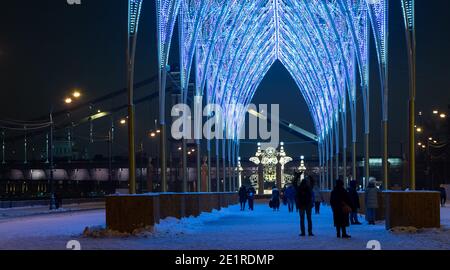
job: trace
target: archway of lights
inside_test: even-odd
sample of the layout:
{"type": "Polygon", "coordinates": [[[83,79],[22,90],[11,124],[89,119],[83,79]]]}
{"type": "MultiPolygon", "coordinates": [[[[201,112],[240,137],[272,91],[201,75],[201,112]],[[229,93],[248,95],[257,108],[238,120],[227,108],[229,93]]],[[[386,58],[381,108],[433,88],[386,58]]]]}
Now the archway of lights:
{"type": "MultiPolygon", "coordinates": [[[[312,117],[318,138],[320,165],[328,167],[335,156],[337,164],[340,147],[347,148],[347,114],[351,117],[352,140],[356,143],[356,100],[358,75],[361,86],[365,116],[365,134],[369,132],[368,94],[369,76],[369,34],[371,28],[375,42],[382,85],[383,110],[383,120],[387,121],[387,0],[157,0],[158,44],[160,75],[160,89],[164,92],[169,53],[176,23],[178,21],[180,46],[180,68],[182,94],[186,99],[191,70],[195,68],[195,95],[206,99],[206,103],[213,103],[222,105],[226,127],[225,132],[232,137],[237,138],[244,121],[247,108],[259,84],[274,62],[278,60],[284,65],[296,82],[306,102],[312,117]],[[243,104],[243,108],[237,109],[235,104],[243,104]]],[[[323,169],[322,179],[326,187],[330,187],[333,176],[331,169],[327,175],[323,169]]],[[[165,125],[164,112],[160,116],[160,124],[165,125]]],[[[235,138],[234,142],[238,149],[239,141],[235,138]]]]}

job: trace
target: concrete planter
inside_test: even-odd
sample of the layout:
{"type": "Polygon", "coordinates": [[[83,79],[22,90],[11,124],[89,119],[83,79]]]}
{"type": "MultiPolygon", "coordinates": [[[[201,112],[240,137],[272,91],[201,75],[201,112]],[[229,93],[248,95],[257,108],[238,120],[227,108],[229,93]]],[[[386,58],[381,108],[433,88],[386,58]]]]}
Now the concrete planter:
{"type": "Polygon", "coordinates": [[[107,228],[115,231],[131,233],[136,229],[151,227],[158,223],[160,219],[160,214],[159,195],[147,194],[145,195],[122,195],[106,196],[106,218],[107,228]]]}
{"type": "Polygon", "coordinates": [[[160,207],[160,218],[163,219],[169,217],[174,217],[178,219],[180,219],[186,216],[186,204],[185,202],[186,198],[184,194],[180,193],[160,193],[159,195],[160,207]]]}
{"type": "Polygon", "coordinates": [[[185,197],[185,217],[191,217],[189,216],[195,217],[199,216],[201,212],[200,199],[198,195],[198,193],[186,193],[182,195],[185,197]]]}
{"type": "Polygon", "coordinates": [[[440,197],[439,192],[427,191],[411,191],[407,192],[397,191],[390,191],[384,193],[386,197],[386,229],[392,229],[390,228],[401,226],[401,227],[410,226],[418,228],[440,228],[440,197]]]}
{"type": "Polygon", "coordinates": [[[180,219],[184,217],[197,217],[203,212],[210,212],[214,209],[220,210],[223,207],[238,203],[238,195],[235,193],[151,193],[139,195],[116,195],[106,197],[106,220],[108,228],[117,231],[130,233],[137,229],[145,228],[159,223],[159,220],[169,217],[174,217],[180,219]]]}

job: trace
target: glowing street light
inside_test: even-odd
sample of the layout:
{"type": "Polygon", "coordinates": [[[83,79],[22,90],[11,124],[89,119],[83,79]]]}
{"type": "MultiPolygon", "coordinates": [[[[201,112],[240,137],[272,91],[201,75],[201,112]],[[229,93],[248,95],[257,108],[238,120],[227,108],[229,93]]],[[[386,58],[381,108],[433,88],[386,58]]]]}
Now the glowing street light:
{"type": "Polygon", "coordinates": [[[73,97],[76,98],[80,98],[81,96],[81,92],[77,90],[75,90],[72,94],[73,97]]]}
{"type": "Polygon", "coordinates": [[[150,135],[151,137],[155,137],[156,135],[156,133],[155,132],[151,132],[150,135]]]}
{"type": "Polygon", "coordinates": [[[439,113],[438,110],[433,110],[433,114],[437,115],[439,113]]]}
{"type": "Polygon", "coordinates": [[[422,132],[422,128],[421,127],[417,127],[416,130],[419,134],[420,133],[422,132]]]}
{"type": "Polygon", "coordinates": [[[434,139],[431,137],[429,137],[428,140],[431,141],[434,139]]]}
{"type": "Polygon", "coordinates": [[[120,122],[121,125],[125,125],[126,124],[126,120],[125,119],[121,119],[120,122]]]}
{"type": "Polygon", "coordinates": [[[70,98],[66,98],[64,102],[67,104],[70,104],[74,101],[70,98]]]}
{"type": "Polygon", "coordinates": [[[441,120],[442,119],[446,118],[446,114],[442,113],[440,115],[441,120]]]}
{"type": "Polygon", "coordinates": [[[422,146],[422,143],[420,142],[418,142],[418,146],[422,146]]]}

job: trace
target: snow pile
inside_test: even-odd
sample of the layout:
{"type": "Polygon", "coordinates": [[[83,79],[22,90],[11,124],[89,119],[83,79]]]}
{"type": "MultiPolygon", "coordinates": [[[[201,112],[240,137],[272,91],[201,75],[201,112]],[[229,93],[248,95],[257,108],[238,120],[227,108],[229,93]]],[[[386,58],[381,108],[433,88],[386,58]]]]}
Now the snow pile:
{"type": "Polygon", "coordinates": [[[219,211],[214,209],[211,213],[202,213],[197,217],[190,217],[178,219],[171,217],[166,218],[160,221],[160,223],[155,226],[155,232],[159,234],[173,234],[177,235],[197,232],[202,229],[204,225],[218,220],[227,216],[235,215],[238,211],[239,205],[235,205],[227,208],[223,208],[219,211]]]}
{"type": "Polygon", "coordinates": [[[418,233],[420,231],[415,227],[409,226],[405,227],[399,226],[390,229],[390,232],[399,234],[403,233],[412,234],[418,233]]]}
{"type": "Polygon", "coordinates": [[[82,233],[83,237],[88,238],[123,238],[135,236],[136,237],[148,237],[148,236],[153,234],[153,227],[148,227],[139,229],[135,229],[133,232],[129,233],[124,233],[112,230],[107,229],[103,226],[95,226],[93,227],[86,227],[82,233]]]}
{"type": "Polygon", "coordinates": [[[197,217],[190,217],[179,219],[171,217],[166,218],[160,221],[160,223],[154,226],[149,226],[144,228],[136,229],[130,233],[124,233],[108,229],[104,226],[100,226],[86,227],[83,231],[82,236],[86,238],[117,238],[140,237],[145,238],[153,236],[157,236],[172,235],[177,236],[197,232],[203,228],[207,223],[216,221],[225,216],[232,215],[236,211],[238,206],[232,206],[228,208],[224,208],[220,211],[214,210],[210,213],[203,213],[197,217]]]}

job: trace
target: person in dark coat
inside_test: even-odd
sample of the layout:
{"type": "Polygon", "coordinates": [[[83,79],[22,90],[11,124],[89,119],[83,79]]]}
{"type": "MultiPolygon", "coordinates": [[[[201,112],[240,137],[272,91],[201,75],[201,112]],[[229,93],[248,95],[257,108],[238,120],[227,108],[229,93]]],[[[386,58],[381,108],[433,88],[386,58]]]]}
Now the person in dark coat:
{"type": "Polygon", "coordinates": [[[308,222],[308,236],[314,236],[312,229],[312,211],[314,198],[313,200],[313,194],[311,186],[311,182],[313,185],[313,180],[311,176],[304,180],[298,185],[299,180],[300,182],[300,175],[297,175],[294,181],[294,185],[297,187],[296,192],[296,198],[300,213],[300,228],[301,232],[300,236],[305,236],[305,214],[308,222]]]}
{"type": "Polygon", "coordinates": [[[280,192],[276,186],[273,186],[272,193],[272,200],[271,198],[272,203],[272,207],[274,211],[279,211],[280,201],[280,192]]]}
{"type": "Polygon", "coordinates": [[[256,191],[254,187],[252,185],[247,191],[247,196],[249,208],[249,210],[253,211],[254,209],[254,197],[256,193],[256,191]]]}
{"type": "Polygon", "coordinates": [[[241,211],[243,211],[245,210],[245,206],[247,199],[247,191],[246,187],[242,185],[239,190],[239,199],[240,203],[241,211]]]}
{"type": "Polygon", "coordinates": [[[445,207],[447,197],[446,190],[444,185],[441,185],[439,189],[440,193],[441,206],[444,207],[445,207]]]}
{"type": "Polygon", "coordinates": [[[288,208],[289,213],[292,213],[294,211],[294,207],[296,196],[296,191],[294,186],[293,185],[289,185],[286,189],[285,194],[285,196],[287,200],[288,208]]]}
{"type": "Polygon", "coordinates": [[[342,238],[350,238],[351,236],[347,234],[346,229],[349,225],[349,214],[351,211],[350,207],[351,203],[350,197],[348,193],[344,187],[344,182],[341,180],[337,180],[334,188],[331,193],[330,200],[330,204],[333,212],[334,226],[336,227],[337,237],[341,239],[341,230],[342,232],[342,238]]]}
{"type": "Polygon", "coordinates": [[[357,184],[355,180],[352,180],[348,189],[348,192],[350,197],[351,203],[350,207],[352,208],[352,212],[350,214],[350,221],[352,225],[359,225],[363,224],[358,221],[358,209],[360,208],[360,204],[359,197],[357,190],[357,184]]]}

